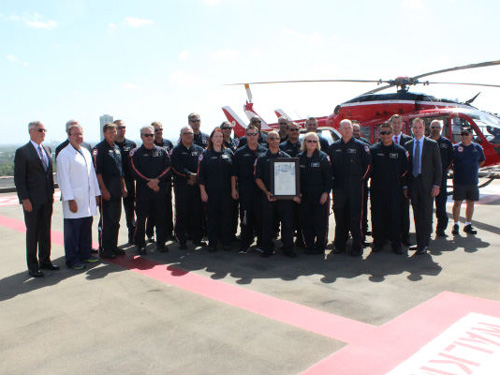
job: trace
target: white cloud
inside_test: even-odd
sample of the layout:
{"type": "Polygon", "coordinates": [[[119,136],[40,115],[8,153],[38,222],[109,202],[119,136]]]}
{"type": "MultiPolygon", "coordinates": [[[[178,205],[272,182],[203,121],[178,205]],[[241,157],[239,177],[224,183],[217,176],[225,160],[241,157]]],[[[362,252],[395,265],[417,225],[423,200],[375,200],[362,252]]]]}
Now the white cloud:
{"type": "Polygon", "coordinates": [[[232,59],[237,58],[240,54],[241,53],[237,50],[229,48],[225,48],[214,52],[210,55],[213,60],[221,60],[232,59]]]}
{"type": "Polygon", "coordinates": [[[184,61],[188,59],[189,57],[189,50],[184,50],[180,52],[178,58],[180,59],[178,60],[184,61]]]}
{"type": "Polygon", "coordinates": [[[153,20],[137,18],[133,17],[126,17],[124,21],[125,25],[131,27],[141,27],[153,24],[154,23],[153,20]]]}
{"type": "Polygon", "coordinates": [[[7,60],[14,64],[17,64],[25,66],[29,65],[29,63],[28,62],[24,62],[20,60],[17,56],[10,54],[6,56],[7,60]]]}
{"type": "Polygon", "coordinates": [[[135,84],[129,82],[122,84],[122,88],[128,90],[135,90],[139,89],[139,86],[135,84]]]}
{"type": "MultiPolygon", "coordinates": [[[[44,20],[44,17],[37,13],[36,13],[32,16],[22,18],[26,25],[30,26],[29,27],[46,29],[51,30],[57,27],[57,22],[53,20],[44,20]]],[[[12,16],[11,19],[13,19],[12,16]]]]}
{"type": "Polygon", "coordinates": [[[183,87],[190,86],[198,86],[203,84],[203,80],[195,75],[189,74],[182,70],[177,69],[170,76],[170,80],[174,83],[178,85],[183,87]]]}
{"type": "Polygon", "coordinates": [[[108,25],[109,29],[113,30],[114,29],[117,27],[117,24],[113,23],[109,23],[108,25]]]}
{"type": "Polygon", "coordinates": [[[403,0],[402,3],[403,8],[404,8],[412,10],[423,9],[424,7],[422,0],[403,0]]]}

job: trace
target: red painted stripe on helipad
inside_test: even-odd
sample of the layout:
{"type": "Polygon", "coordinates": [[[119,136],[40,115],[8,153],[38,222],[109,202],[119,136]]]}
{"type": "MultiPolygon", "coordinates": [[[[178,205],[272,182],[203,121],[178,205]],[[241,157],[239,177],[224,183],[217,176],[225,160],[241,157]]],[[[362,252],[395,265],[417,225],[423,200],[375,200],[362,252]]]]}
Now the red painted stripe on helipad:
{"type": "MultiPolygon", "coordinates": [[[[214,300],[236,307],[321,335],[348,343],[356,341],[375,328],[371,325],[335,315],[240,287],[166,265],[155,262],[139,256],[125,255],[111,261],[112,263],[149,277],[214,300]]],[[[6,217],[0,216],[0,225],[21,232],[25,232],[25,224],[21,221],[6,217]]],[[[52,242],[60,245],[64,244],[62,232],[52,231],[52,242]]]]}

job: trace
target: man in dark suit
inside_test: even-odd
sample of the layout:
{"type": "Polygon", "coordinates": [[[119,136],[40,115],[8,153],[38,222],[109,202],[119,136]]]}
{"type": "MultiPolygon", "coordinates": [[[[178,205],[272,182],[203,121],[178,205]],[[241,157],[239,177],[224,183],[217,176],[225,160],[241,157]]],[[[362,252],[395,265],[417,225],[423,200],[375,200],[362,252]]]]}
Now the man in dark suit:
{"type": "Polygon", "coordinates": [[[416,250],[417,255],[425,254],[428,249],[430,237],[432,229],[432,214],[433,200],[439,193],[441,184],[442,172],[442,168],[439,147],[436,141],[429,138],[424,137],[425,127],[424,119],[417,118],[413,120],[412,127],[414,138],[412,141],[406,143],[405,147],[409,155],[410,165],[410,171],[408,179],[408,183],[404,190],[406,196],[410,198],[413,210],[417,241],[416,250]]]}
{"type": "MultiPolygon", "coordinates": [[[[402,192],[400,196],[401,218],[401,240],[402,244],[406,246],[410,246],[409,237],[410,220],[409,215],[409,207],[410,203],[408,197],[407,199],[402,192]]],[[[387,121],[393,128],[393,142],[404,147],[406,143],[412,140],[412,137],[403,133],[402,131],[403,125],[403,121],[400,115],[395,114],[387,121]]]]}
{"type": "Polygon", "coordinates": [[[15,159],[14,179],[19,199],[23,207],[26,227],[26,241],[27,263],[30,276],[43,278],[44,274],[40,269],[58,270],[59,266],[53,265],[50,259],[51,241],[50,235],[54,188],[52,164],[49,150],[41,144],[45,140],[46,129],[43,123],[37,121],[29,123],[30,142],[16,150],[15,159]],[[38,248],[38,259],[37,256],[37,246],[38,248]]]}

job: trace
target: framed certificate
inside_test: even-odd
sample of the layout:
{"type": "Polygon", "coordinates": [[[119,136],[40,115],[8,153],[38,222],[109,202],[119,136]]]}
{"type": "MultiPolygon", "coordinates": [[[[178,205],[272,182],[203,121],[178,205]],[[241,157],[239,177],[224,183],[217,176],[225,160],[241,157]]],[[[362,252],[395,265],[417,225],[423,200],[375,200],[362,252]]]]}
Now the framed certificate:
{"type": "Polygon", "coordinates": [[[299,194],[299,174],[300,170],[298,158],[276,158],[271,160],[271,192],[276,199],[292,199],[299,194]]]}

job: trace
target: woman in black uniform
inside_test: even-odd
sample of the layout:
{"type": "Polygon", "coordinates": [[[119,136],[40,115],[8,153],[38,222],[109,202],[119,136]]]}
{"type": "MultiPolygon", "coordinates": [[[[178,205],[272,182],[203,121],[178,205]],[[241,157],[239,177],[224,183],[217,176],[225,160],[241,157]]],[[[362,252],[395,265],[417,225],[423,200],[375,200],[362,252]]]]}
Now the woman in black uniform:
{"type": "Polygon", "coordinates": [[[232,151],[224,146],[223,134],[221,128],[217,128],[212,131],[210,136],[207,148],[200,157],[198,171],[200,191],[202,201],[207,203],[208,218],[207,225],[209,244],[209,251],[214,253],[217,249],[218,242],[221,242],[225,251],[231,251],[231,216],[232,208],[231,185],[231,178],[233,170],[233,155],[232,151]]]}
{"type": "Polygon", "coordinates": [[[316,133],[310,132],[303,137],[301,149],[303,151],[297,155],[300,165],[300,184],[301,194],[300,217],[302,228],[302,233],[306,248],[306,254],[323,254],[326,246],[328,233],[329,195],[332,183],[332,175],[330,161],[328,155],[324,152],[320,150],[319,138],[316,133]]]}

